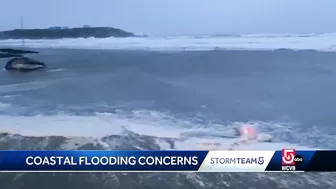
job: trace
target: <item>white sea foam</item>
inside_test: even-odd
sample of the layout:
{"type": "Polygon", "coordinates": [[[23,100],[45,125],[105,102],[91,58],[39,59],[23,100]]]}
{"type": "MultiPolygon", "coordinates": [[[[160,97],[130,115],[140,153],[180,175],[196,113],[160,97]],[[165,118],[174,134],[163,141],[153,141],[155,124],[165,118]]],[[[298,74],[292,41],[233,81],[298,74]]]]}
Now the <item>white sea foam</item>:
{"type": "MultiPolygon", "coordinates": [[[[0,132],[6,132],[19,134],[29,136],[54,136],[101,137],[116,134],[122,134],[126,129],[139,134],[157,137],[170,137],[180,139],[174,146],[178,149],[198,149],[202,148],[211,149],[227,149],[237,140],[233,138],[209,137],[211,138],[191,137],[185,137],[183,133],[197,132],[206,134],[215,133],[223,135],[232,135],[232,129],[235,123],[226,125],[215,124],[205,125],[187,119],[179,118],[164,113],[149,111],[136,111],[132,113],[125,113],[121,112],[115,113],[101,113],[91,116],[83,116],[61,115],[47,116],[43,115],[37,116],[18,116],[0,115],[0,132]]],[[[303,145],[289,143],[281,141],[275,141],[275,143],[266,143],[258,144],[254,143],[237,147],[237,149],[280,149],[284,147],[290,147],[298,149],[308,149],[308,147],[303,145]]],[[[166,149],[170,147],[167,143],[158,141],[162,149],[166,149]]],[[[301,133],[298,137],[304,138],[308,133],[301,133]]],[[[277,126],[278,132],[287,128],[281,128],[277,126]]]]}
{"type": "MultiPolygon", "coordinates": [[[[223,36],[200,36],[160,37],[141,37],[119,38],[103,38],[99,39],[93,38],[64,39],[52,40],[45,39],[41,40],[25,40],[25,45],[34,48],[63,48],[86,49],[102,49],[125,50],[156,50],[163,51],[196,50],[211,50],[224,48],[227,49],[239,49],[262,50],[269,50],[282,48],[298,50],[312,49],[322,51],[332,51],[336,50],[336,33],[324,33],[322,34],[269,34],[247,35],[239,35],[235,36],[231,35],[223,36]]],[[[21,40],[11,40],[0,40],[0,46],[16,47],[21,45],[21,40]]]]}

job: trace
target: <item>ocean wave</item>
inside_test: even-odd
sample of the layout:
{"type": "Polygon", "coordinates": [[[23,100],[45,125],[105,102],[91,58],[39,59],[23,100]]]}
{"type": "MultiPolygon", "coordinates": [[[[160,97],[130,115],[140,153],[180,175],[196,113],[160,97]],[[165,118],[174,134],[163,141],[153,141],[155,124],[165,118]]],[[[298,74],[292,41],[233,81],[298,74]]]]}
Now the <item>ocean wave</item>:
{"type": "MultiPolygon", "coordinates": [[[[255,173],[251,174],[245,173],[156,173],[80,173],[76,174],[68,173],[5,173],[0,176],[1,183],[3,188],[16,188],[20,189],[33,188],[44,186],[57,189],[61,186],[57,183],[62,183],[66,186],[72,186],[86,189],[97,188],[147,188],[192,188],[196,189],[207,188],[224,188],[228,187],[239,188],[259,188],[272,186],[273,189],[282,188],[307,188],[308,183],[309,187],[318,188],[330,188],[334,187],[334,176],[331,174],[316,173],[312,174],[293,173],[293,174],[268,173],[255,173]]],[[[49,150],[53,149],[62,150],[66,149],[79,150],[109,150],[113,149],[142,150],[160,150],[181,149],[176,147],[180,139],[165,137],[157,137],[145,135],[141,135],[130,131],[124,130],[124,132],[117,135],[107,135],[103,137],[74,137],[52,136],[26,136],[9,133],[0,133],[0,149],[39,150],[49,150]]],[[[287,146],[279,145],[282,148],[287,146]]],[[[187,149],[194,149],[189,147],[187,149]]]]}
{"type": "MultiPolygon", "coordinates": [[[[226,123],[218,123],[201,120],[197,118],[190,119],[190,118],[179,117],[165,113],[154,111],[139,110],[130,112],[116,110],[114,113],[110,113],[98,112],[94,115],[78,116],[80,115],[71,115],[64,113],[60,113],[56,115],[16,116],[18,115],[0,115],[1,123],[0,132],[5,132],[19,134],[26,136],[34,136],[38,137],[43,136],[83,137],[103,137],[109,135],[118,135],[122,133],[126,130],[140,135],[149,136],[160,138],[168,138],[183,139],[183,141],[176,141],[175,148],[182,148],[186,149],[195,148],[195,144],[202,143],[221,144],[219,148],[229,148],[228,146],[235,142],[233,129],[242,123],[238,122],[226,123]],[[222,136],[232,136],[230,137],[220,137],[222,136]]],[[[265,122],[251,121],[250,123],[257,129],[259,133],[267,133],[273,135],[275,143],[258,145],[250,145],[251,149],[263,148],[268,149],[279,149],[285,146],[296,145],[296,147],[305,148],[309,147],[314,148],[320,147],[327,148],[334,148],[336,143],[334,135],[331,133],[336,133],[336,131],[327,132],[317,127],[307,128],[303,131],[293,123],[269,122],[265,122]],[[293,144],[285,144],[288,140],[293,144]]]]}
{"type": "MultiPolygon", "coordinates": [[[[311,34],[264,34],[242,35],[221,35],[199,36],[180,36],[152,37],[109,38],[98,39],[96,38],[61,39],[55,40],[44,39],[40,40],[25,40],[25,46],[33,48],[58,48],[81,49],[99,49],[122,50],[142,50],[165,51],[189,51],[212,50],[230,49],[235,50],[268,50],[283,49],[304,50],[335,51],[336,41],[336,33],[315,33],[311,34]]],[[[21,40],[0,40],[0,46],[14,47],[21,46],[21,40]]]]}
{"type": "MultiPolygon", "coordinates": [[[[140,110],[130,113],[119,111],[114,113],[106,112],[99,112],[91,116],[76,116],[65,114],[61,114],[50,116],[41,115],[35,116],[18,116],[0,115],[1,122],[0,133],[0,150],[12,149],[27,150],[37,150],[41,149],[54,150],[109,150],[114,149],[123,150],[191,150],[195,149],[218,150],[227,150],[235,141],[234,137],[215,137],[210,133],[214,133],[218,135],[233,136],[232,128],[240,123],[236,122],[224,124],[206,122],[195,119],[187,119],[161,112],[140,110]]],[[[72,186],[86,189],[97,188],[177,188],[192,188],[197,189],[206,188],[223,188],[227,187],[240,188],[260,188],[264,187],[281,188],[307,188],[307,186],[317,188],[332,188],[334,184],[334,175],[330,174],[306,173],[289,174],[271,173],[188,173],[88,173],[73,174],[68,173],[6,173],[0,175],[1,184],[3,188],[29,189],[43,186],[60,189],[58,183],[63,183],[66,187],[72,186]]],[[[306,146],[279,141],[272,143],[253,143],[236,147],[237,150],[278,150],[283,148],[312,149],[306,146]]],[[[290,131],[294,131],[295,125],[291,127],[283,123],[273,123],[253,122],[257,130],[273,134],[290,131]]],[[[299,134],[299,138],[305,136],[304,132],[299,134]]]]}

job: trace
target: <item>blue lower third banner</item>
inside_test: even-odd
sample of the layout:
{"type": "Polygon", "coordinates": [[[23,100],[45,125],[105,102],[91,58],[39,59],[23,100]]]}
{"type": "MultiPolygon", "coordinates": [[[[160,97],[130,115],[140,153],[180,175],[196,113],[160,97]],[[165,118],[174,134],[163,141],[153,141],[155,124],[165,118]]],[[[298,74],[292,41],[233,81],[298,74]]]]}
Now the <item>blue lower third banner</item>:
{"type": "Polygon", "coordinates": [[[182,171],[197,172],[277,172],[281,171],[285,172],[290,171],[302,172],[307,171],[336,171],[336,151],[303,151],[292,149],[283,149],[279,151],[139,151],[123,151],[119,150],[109,151],[86,151],[82,150],[72,151],[0,151],[0,172],[39,172],[43,171],[56,172],[91,172],[95,171],[102,172],[144,172],[158,172],[156,171],[164,172],[171,171],[178,172],[182,171]]]}

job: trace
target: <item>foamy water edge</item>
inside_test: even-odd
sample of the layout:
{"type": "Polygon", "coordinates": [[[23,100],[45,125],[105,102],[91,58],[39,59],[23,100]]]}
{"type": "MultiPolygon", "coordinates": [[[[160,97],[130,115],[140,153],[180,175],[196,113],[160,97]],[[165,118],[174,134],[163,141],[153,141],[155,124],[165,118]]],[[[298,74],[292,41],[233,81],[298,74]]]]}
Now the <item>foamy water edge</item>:
{"type": "MultiPolygon", "coordinates": [[[[127,50],[141,50],[164,51],[198,51],[227,49],[232,50],[270,50],[281,49],[304,50],[329,51],[336,51],[336,33],[323,33],[321,34],[271,34],[224,36],[199,36],[149,37],[109,38],[92,38],[62,39],[50,40],[52,39],[32,40],[25,40],[25,46],[33,48],[61,48],[74,49],[127,50]]],[[[9,40],[0,40],[0,46],[15,47],[22,46],[22,40],[7,39],[9,40]]]]}

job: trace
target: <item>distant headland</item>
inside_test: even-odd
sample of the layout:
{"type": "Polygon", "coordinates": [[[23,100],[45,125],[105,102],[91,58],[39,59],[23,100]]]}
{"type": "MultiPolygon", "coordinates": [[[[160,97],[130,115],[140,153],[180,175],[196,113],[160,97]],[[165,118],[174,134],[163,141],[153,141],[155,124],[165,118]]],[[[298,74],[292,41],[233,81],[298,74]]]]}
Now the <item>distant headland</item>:
{"type": "Polygon", "coordinates": [[[54,26],[49,28],[43,29],[17,29],[5,31],[0,31],[0,39],[50,39],[73,38],[87,38],[92,37],[96,38],[119,37],[131,37],[136,36],[132,33],[119,29],[111,27],[93,27],[87,26],[71,28],[67,27],[54,26]]]}

